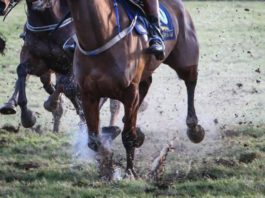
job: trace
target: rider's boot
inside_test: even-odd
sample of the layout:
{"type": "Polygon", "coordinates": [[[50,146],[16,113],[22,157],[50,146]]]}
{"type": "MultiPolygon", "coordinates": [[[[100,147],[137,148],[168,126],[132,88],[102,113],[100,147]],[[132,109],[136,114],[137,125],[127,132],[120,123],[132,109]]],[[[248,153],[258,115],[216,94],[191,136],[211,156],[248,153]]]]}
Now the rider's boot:
{"type": "Polygon", "coordinates": [[[149,30],[149,47],[147,50],[148,53],[154,54],[157,60],[163,60],[165,57],[165,48],[161,33],[160,29],[159,20],[159,4],[158,0],[144,0],[144,8],[148,16],[148,19],[150,23],[149,30]]]}

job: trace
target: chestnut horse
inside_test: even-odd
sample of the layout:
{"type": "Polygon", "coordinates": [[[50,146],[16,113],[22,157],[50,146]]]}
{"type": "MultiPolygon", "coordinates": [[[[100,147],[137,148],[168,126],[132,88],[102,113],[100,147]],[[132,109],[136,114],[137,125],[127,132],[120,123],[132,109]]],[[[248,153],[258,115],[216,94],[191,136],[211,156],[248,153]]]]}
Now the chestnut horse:
{"type": "MultiPolygon", "coordinates": [[[[47,93],[51,94],[50,99],[44,104],[45,108],[53,113],[54,119],[54,131],[58,131],[59,127],[60,119],[62,115],[62,105],[57,103],[60,102],[60,92],[64,93],[71,101],[83,121],[84,119],[80,102],[74,80],[72,74],[72,70],[73,54],[65,52],[63,48],[64,43],[73,35],[75,31],[70,18],[68,19],[69,23],[63,23],[62,27],[53,32],[55,26],[69,11],[67,4],[62,0],[56,2],[55,7],[51,7],[41,10],[35,10],[33,9],[39,1],[31,0],[27,0],[27,22],[24,29],[23,40],[24,38],[24,44],[21,51],[20,64],[17,69],[18,77],[15,88],[15,91],[9,101],[0,108],[0,112],[4,114],[9,114],[16,113],[16,108],[14,107],[18,104],[21,108],[21,117],[22,125],[27,128],[35,125],[36,119],[32,111],[28,109],[25,88],[26,78],[29,74],[39,76],[47,93]],[[51,75],[55,70],[57,78],[56,89],[51,82],[51,75]]],[[[1,0],[1,8],[0,12],[4,15],[12,8],[12,5],[17,3],[20,1],[12,0],[1,0]]],[[[111,118],[110,125],[114,125],[119,109],[117,108],[116,101],[111,101],[111,118]]]]}
{"type": "MultiPolygon", "coordinates": [[[[155,57],[145,52],[149,42],[143,37],[139,36],[132,30],[124,37],[119,34],[122,38],[112,46],[107,48],[99,53],[90,53],[96,49],[99,49],[111,40],[118,34],[117,29],[116,12],[113,0],[68,0],[68,4],[75,24],[77,40],[79,45],[75,52],[74,63],[74,74],[80,88],[84,111],[89,133],[89,141],[88,146],[92,149],[96,151],[102,146],[99,134],[99,102],[101,97],[109,97],[121,101],[124,105],[125,111],[124,126],[122,134],[122,140],[126,150],[127,164],[126,173],[130,175],[137,176],[133,165],[135,149],[141,146],[144,141],[144,135],[139,128],[136,128],[137,112],[139,107],[147,93],[152,81],[152,74],[162,62],[170,66],[186,84],[188,97],[187,102],[188,106],[186,123],[188,127],[188,136],[192,141],[197,143],[202,141],[204,137],[204,130],[198,123],[194,105],[194,94],[197,81],[198,72],[199,47],[195,30],[191,17],[184,7],[182,0],[163,0],[159,1],[167,8],[171,16],[175,30],[176,39],[165,41],[166,53],[166,58],[162,61],[157,61],[155,57]]],[[[122,6],[119,5],[120,21],[121,30],[126,30],[133,26],[134,21],[130,22],[122,6]]],[[[49,2],[49,0],[38,0],[41,2],[49,2]]]]}

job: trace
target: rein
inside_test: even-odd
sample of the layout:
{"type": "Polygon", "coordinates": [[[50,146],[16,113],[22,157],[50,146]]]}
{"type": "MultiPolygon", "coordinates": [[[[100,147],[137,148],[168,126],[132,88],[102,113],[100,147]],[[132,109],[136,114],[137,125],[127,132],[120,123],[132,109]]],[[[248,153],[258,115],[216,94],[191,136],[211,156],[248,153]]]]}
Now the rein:
{"type": "Polygon", "coordinates": [[[57,25],[54,29],[55,30],[53,30],[48,34],[51,35],[58,30],[63,23],[69,18],[71,17],[71,15],[70,10],[64,17],[57,25]]]}
{"type": "Polygon", "coordinates": [[[11,11],[18,5],[19,1],[20,0],[16,1],[15,0],[11,1],[8,5],[6,9],[6,14],[5,12],[3,20],[4,22],[6,18],[11,11]]]}
{"type": "Polygon", "coordinates": [[[41,32],[54,31],[58,29],[62,28],[68,25],[73,22],[73,19],[71,18],[67,18],[69,19],[66,19],[62,22],[56,23],[58,24],[54,24],[43,26],[38,26],[38,27],[30,25],[28,21],[27,20],[26,27],[27,29],[33,32],[41,32]],[[58,25],[59,23],[59,27],[58,25]]]}

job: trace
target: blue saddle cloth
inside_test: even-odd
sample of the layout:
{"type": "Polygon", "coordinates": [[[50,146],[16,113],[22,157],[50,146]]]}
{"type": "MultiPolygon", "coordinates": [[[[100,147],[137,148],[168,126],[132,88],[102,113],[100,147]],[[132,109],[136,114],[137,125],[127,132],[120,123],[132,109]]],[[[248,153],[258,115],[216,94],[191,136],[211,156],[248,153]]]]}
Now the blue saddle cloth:
{"type": "MultiPolygon", "coordinates": [[[[132,4],[127,1],[129,0],[117,0],[118,3],[122,5],[126,12],[130,20],[133,20],[136,15],[138,16],[137,21],[135,28],[136,33],[140,35],[144,35],[149,34],[147,30],[150,24],[145,15],[141,10],[132,4]]],[[[162,36],[163,36],[163,40],[173,40],[176,38],[175,33],[174,27],[172,21],[172,19],[167,9],[160,2],[160,24],[162,36]]]]}

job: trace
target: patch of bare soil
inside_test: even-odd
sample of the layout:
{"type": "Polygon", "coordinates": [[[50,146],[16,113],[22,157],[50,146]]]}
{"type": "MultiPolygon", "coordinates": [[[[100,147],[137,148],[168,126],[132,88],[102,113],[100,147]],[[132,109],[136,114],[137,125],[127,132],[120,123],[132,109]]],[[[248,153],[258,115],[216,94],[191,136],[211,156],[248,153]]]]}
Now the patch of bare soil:
{"type": "Polygon", "coordinates": [[[237,166],[237,162],[235,160],[231,159],[227,159],[219,158],[220,159],[216,159],[215,162],[216,164],[225,166],[226,167],[233,167],[237,166]]]}
{"type": "Polygon", "coordinates": [[[40,164],[36,162],[27,162],[23,163],[19,162],[8,162],[8,164],[15,167],[19,169],[27,170],[36,169],[40,168],[40,164]]]}
{"type": "Polygon", "coordinates": [[[247,164],[251,163],[256,159],[260,157],[260,155],[258,153],[254,152],[248,152],[250,153],[245,153],[241,154],[239,158],[239,162],[247,164]]]}
{"type": "Polygon", "coordinates": [[[222,137],[236,137],[240,135],[240,132],[239,131],[231,130],[225,130],[224,132],[223,130],[222,137]]]}
{"type": "Polygon", "coordinates": [[[3,147],[7,145],[8,143],[8,142],[5,138],[1,138],[3,139],[0,139],[0,147],[3,147]]]}
{"type": "Polygon", "coordinates": [[[14,133],[18,133],[20,129],[20,125],[19,123],[18,127],[16,127],[10,124],[6,124],[0,129],[2,129],[9,132],[14,133]]]}

